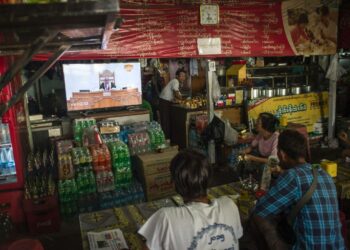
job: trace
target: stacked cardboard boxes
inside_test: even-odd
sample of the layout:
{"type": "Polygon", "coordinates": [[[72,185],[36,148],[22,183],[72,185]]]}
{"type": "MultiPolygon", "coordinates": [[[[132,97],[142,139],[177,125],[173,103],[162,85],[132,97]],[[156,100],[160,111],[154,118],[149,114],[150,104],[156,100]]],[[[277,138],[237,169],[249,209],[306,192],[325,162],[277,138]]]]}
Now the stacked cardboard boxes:
{"type": "Polygon", "coordinates": [[[141,155],[138,155],[135,157],[136,173],[143,185],[147,201],[155,200],[169,196],[175,193],[174,185],[171,180],[171,176],[169,167],[171,161],[178,152],[177,146],[166,149],[163,153],[158,153],[154,152],[141,155]]]}

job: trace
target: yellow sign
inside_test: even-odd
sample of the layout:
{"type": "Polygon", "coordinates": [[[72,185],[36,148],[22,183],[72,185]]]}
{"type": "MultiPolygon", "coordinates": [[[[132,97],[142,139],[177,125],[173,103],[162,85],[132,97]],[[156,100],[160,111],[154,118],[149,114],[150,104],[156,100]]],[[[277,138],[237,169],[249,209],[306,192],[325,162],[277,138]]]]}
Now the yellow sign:
{"type": "Polygon", "coordinates": [[[316,124],[320,124],[324,118],[328,118],[328,92],[322,92],[318,93],[312,93],[279,97],[268,98],[259,100],[253,104],[248,105],[248,115],[249,119],[253,119],[255,121],[260,113],[264,112],[268,112],[273,114],[280,118],[285,117],[288,122],[302,124],[307,126],[307,132],[314,132],[316,129],[316,124]]]}

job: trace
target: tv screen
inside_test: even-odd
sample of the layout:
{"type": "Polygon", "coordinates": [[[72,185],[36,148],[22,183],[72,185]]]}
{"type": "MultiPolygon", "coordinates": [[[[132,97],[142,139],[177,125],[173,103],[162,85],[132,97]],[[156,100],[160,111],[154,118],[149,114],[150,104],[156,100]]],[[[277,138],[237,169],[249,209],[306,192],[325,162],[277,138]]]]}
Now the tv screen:
{"type": "Polygon", "coordinates": [[[126,62],[124,63],[104,63],[82,64],[64,64],[63,67],[66,95],[67,107],[67,111],[78,111],[96,109],[137,105],[142,104],[141,81],[141,68],[139,62],[126,62]]]}

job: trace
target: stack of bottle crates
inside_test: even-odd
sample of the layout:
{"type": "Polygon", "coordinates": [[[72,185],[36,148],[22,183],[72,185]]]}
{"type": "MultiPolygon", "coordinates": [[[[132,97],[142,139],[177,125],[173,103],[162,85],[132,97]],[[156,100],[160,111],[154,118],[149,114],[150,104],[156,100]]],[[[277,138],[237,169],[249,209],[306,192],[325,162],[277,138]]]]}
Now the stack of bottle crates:
{"type": "Polygon", "coordinates": [[[25,170],[25,187],[23,204],[23,208],[25,213],[28,229],[32,234],[54,232],[59,230],[60,226],[60,221],[57,197],[56,192],[56,187],[54,181],[54,163],[53,150],[48,154],[46,150],[42,153],[38,151],[34,154],[30,153],[28,157],[27,166],[25,170]]]}
{"type": "Polygon", "coordinates": [[[58,188],[61,214],[63,218],[70,217],[76,214],[78,210],[77,205],[78,192],[76,183],[75,178],[75,168],[74,170],[71,154],[70,152],[73,147],[73,144],[71,140],[63,140],[61,141],[57,141],[56,146],[57,156],[58,162],[57,160],[58,174],[58,188]]]}
{"type": "Polygon", "coordinates": [[[72,159],[75,171],[75,179],[78,197],[78,207],[80,213],[84,212],[91,211],[98,209],[98,204],[96,192],[96,185],[95,176],[93,172],[92,161],[92,157],[88,148],[86,147],[76,147],[71,150],[72,159]]]}

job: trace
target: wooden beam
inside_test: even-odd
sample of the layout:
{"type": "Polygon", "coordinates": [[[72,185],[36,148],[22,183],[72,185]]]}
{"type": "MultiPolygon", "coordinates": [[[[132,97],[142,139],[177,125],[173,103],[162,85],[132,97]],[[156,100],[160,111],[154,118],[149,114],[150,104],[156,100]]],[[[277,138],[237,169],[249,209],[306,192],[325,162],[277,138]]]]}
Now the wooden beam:
{"type": "Polygon", "coordinates": [[[0,91],[6,86],[8,82],[10,82],[15,75],[32,59],[33,55],[40,51],[40,50],[45,44],[56,36],[58,32],[56,31],[45,31],[43,35],[44,36],[39,37],[33,44],[23,55],[20,59],[19,59],[12,65],[10,67],[3,76],[0,80],[0,91]]]}
{"type": "Polygon", "coordinates": [[[108,14],[106,20],[106,22],[105,26],[102,40],[102,44],[101,49],[107,49],[108,43],[111,36],[114,31],[114,29],[116,22],[116,18],[117,18],[115,14],[108,14]]]}
{"type": "MultiPolygon", "coordinates": [[[[62,45],[80,46],[81,45],[92,45],[101,44],[101,37],[96,37],[98,38],[94,38],[90,39],[89,38],[79,39],[66,39],[59,41],[46,42],[45,48],[52,47],[56,48],[62,45]]],[[[19,50],[29,49],[32,45],[28,42],[24,43],[12,43],[0,44],[0,53],[1,55],[1,50],[14,50],[21,49],[19,50]]]]}
{"type": "MultiPolygon", "coordinates": [[[[69,50],[69,52],[77,52],[89,50],[101,50],[101,43],[97,43],[99,44],[76,45],[72,46],[69,50]]],[[[12,50],[8,50],[0,51],[0,56],[21,55],[22,55],[24,51],[24,48],[23,50],[19,49],[14,49],[12,50]]],[[[40,51],[41,54],[51,54],[54,48],[48,46],[43,48],[40,51]]],[[[58,46],[54,47],[57,48],[57,47],[58,46]]]]}
{"type": "Polygon", "coordinates": [[[85,1],[62,3],[38,4],[0,4],[0,30],[2,31],[12,29],[23,29],[25,28],[40,29],[49,27],[54,28],[59,28],[68,27],[72,28],[89,27],[95,27],[94,25],[102,27],[105,25],[106,15],[111,14],[116,14],[120,11],[119,2],[118,0],[105,0],[101,1],[85,1]]]}
{"type": "Polygon", "coordinates": [[[3,116],[8,110],[9,109],[20,100],[28,89],[41,77],[59,60],[59,58],[72,46],[68,45],[62,45],[53,55],[50,59],[44,63],[28,80],[11,98],[8,102],[1,105],[0,108],[0,115],[3,116]]]}

